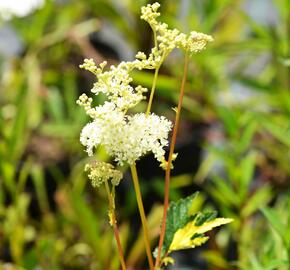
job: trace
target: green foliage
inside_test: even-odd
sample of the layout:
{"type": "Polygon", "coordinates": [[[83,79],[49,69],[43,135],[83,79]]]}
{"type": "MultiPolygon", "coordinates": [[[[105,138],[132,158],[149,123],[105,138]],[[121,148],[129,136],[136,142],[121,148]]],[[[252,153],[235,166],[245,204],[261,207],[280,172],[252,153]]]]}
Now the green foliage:
{"type": "Polygon", "coordinates": [[[168,251],[174,237],[174,235],[177,231],[177,230],[182,228],[192,219],[192,215],[189,214],[189,211],[194,199],[197,195],[197,193],[195,193],[190,196],[180,200],[176,202],[171,202],[169,207],[168,209],[166,223],[166,232],[164,240],[163,248],[163,252],[165,255],[168,251]]]}
{"type": "Polygon", "coordinates": [[[261,209],[264,216],[261,220],[252,224],[252,230],[255,229],[256,233],[252,241],[257,242],[257,244],[252,244],[250,249],[248,251],[247,256],[248,260],[243,262],[238,262],[241,269],[278,269],[285,270],[289,269],[289,209],[289,197],[282,195],[272,207],[265,207],[261,209]],[[265,226],[265,221],[268,220],[268,226],[265,226]]]}
{"type": "Polygon", "coordinates": [[[165,264],[174,262],[169,259],[168,255],[173,251],[192,248],[199,246],[206,242],[209,238],[203,234],[209,231],[215,227],[228,223],[232,221],[232,219],[216,218],[217,214],[215,211],[207,212],[195,212],[197,213],[192,212],[192,206],[198,194],[199,193],[195,193],[183,199],[181,199],[176,202],[171,202],[168,209],[167,213],[166,226],[165,236],[162,253],[163,261],[164,265],[165,264]]]}
{"type": "MultiPolygon", "coordinates": [[[[118,270],[118,258],[109,226],[105,218],[107,209],[105,195],[100,191],[96,193],[89,186],[83,174],[83,167],[87,162],[78,142],[79,132],[87,117],[75,103],[78,93],[90,87],[92,78],[84,76],[77,67],[85,57],[92,57],[96,60],[105,58],[101,51],[94,50],[89,41],[89,35],[102,29],[108,22],[120,32],[134,53],[141,48],[145,50],[151,47],[149,31],[138,18],[140,7],[148,2],[144,0],[136,1],[74,0],[69,4],[60,5],[50,1],[41,9],[24,18],[14,18],[9,22],[24,43],[25,51],[12,59],[0,57],[0,269],[7,267],[5,254],[10,254],[12,269],[114,269],[118,270]],[[36,208],[37,215],[30,213],[29,204],[36,208]],[[54,183],[54,193],[49,190],[49,183],[54,183]]],[[[202,191],[195,201],[204,198],[206,212],[216,208],[222,216],[233,217],[235,222],[214,233],[206,250],[201,250],[201,255],[211,269],[233,270],[234,265],[243,270],[288,269],[287,246],[289,251],[289,205],[286,198],[289,194],[290,161],[289,150],[290,97],[289,90],[289,0],[259,1],[274,3],[272,10],[277,10],[276,23],[261,23],[245,9],[245,0],[219,0],[190,1],[185,11],[180,5],[181,1],[170,0],[161,2],[163,18],[169,25],[185,30],[196,30],[212,34],[215,40],[207,51],[193,57],[186,86],[182,115],[183,120],[178,139],[181,143],[198,131],[201,124],[209,128],[199,145],[206,154],[197,173],[187,172],[172,178],[171,200],[178,200],[186,190],[192,190],[193,179],[197,189],[202,191]],[[246,88],[247,96],[234,95],[246,88]],[[231,262],[228,257],[229,248],[234,252],[231,262]],[[233,241],[238,248],[232,250],[233,241]]],[[[158,79],[156,93],[159,98],[152,110],[174,118],[174,111],[165,109],[176,104],[181,73],[180,58],[176,53],[166,63],[158,79]]],[[[131,237],[133,229],[127,222],[137,210],[131,192],[127,192],[124,203],[120,203],[120,224],[121,236],[131,268],[142,268],[144,257],[141,232],[131,237]]],[[[145,199],[150,201],[153,193],[163,196],[162,181],[144,181],[141,185],[146,193],[145,199]]],[[[133,76],[135,83],[150,87],[153,77],[152,73],[138,72],[133,76]]],[[[161,214],[160,209],[152,211],[152,238],[157,238],[161,214]]],[[[179,230],[191,222],[185,214],[185,222],[179,225],[179,230]]],[[[200,202],[191,213],[200,212],[200,202]]],[[[104,159],[104,153],[100,150],[96,155],[104,159]]],[[[173,229],[166,248],[174,237],[173,229]]]]}
{"type": "Polygon", "coordinates": [[[281,213],[281,212],[279,208],[275,209],[272,209],[268,207],[263,208],[262,211],[264,215],[267,219],[269,223],[278,235],[283,244],[283,249],[285,254],[286,252],[287,256],[287,262],[286,259],[284,263],[286,266],[286,264],[290,265],[290,216],[289,211],[285,210],[288,209],[289,210],[290,205],[290,201],[289,197],[287,198],[283,198],[284,202],[282,200],[282,208],[284,205],[285,209],[282,210],[286,211],[281,213]]]}

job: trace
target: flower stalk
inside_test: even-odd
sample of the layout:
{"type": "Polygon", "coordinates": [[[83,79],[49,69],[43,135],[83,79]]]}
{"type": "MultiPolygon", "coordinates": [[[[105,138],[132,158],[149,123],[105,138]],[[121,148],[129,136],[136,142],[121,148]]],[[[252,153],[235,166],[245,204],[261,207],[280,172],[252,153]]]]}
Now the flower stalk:
{"type": "Polygon", "coordinates": [[[137,172],[136,165],[134,164],[130,166],[136,197],[138,207],[141,219],[143,230],[145,243],[145,247],[150,270],[154,270],[154,266],[153,259],[150,246],[150,240],[148,227],[145,213],[141,194],[139,182],[137,172]]]}
{"type": "Polygon", "coordinates": [[[158,75],[160,67],[159,65],[155,70],[154,77],[152,85],[152,89],[151,90],[149,99],[147,108],[146,113],[147,117],[148,116],[151,110],[153,99],[156,87],[158,75]]]}
{"type": "Polygon", "coordinates": [[[115,212],[115,204],[114,199],[110,191],[109,185],[107,181],[105,181],[105,187],[109,203],[110,222],[113,227],[114,234],[117,245],[118,252],[122,270],[127,270],[124,257],[124,253],[122,247],[120,237],[118,228],[117,223],[115,212]]]}
{"type": "MultiPolygon", "coordinates": [[[[121,63],[108,67],[106,61],[96,65],[93,59],[86,59],[80,67],[91,72],[97,77],[91,92],[95,95],[103,94],[107,97],[105,103],[93,106],[93,99],[83,93],[76,102],[83,107],[86,113],[92,120],[84,126],[81,132],[80,141],[86,149],[88,156],[94,156],[100,145],[106,152],[119,166],[130,165],[135,192],[143,229],[146,252],[150,270],[158,270],[162,262],[162,248],[165,236],[167,211],[169,204],[169,195],[170,175],[172,167],[172,162],[176,156],[174,152],[183,98],[188,65],[188,54],[196,53],[204,49],[209,41],[213,40],[211,36],[193,31],[188,34],[183,33],[176,29],[170,29],[168,25],[157,20],[160,15],[158,11],[160,4],[156,3],[141,7],[141,19],[145,20],[151,26],[154,36],[154,46],[148,56],[143,52],[137,52],[135,60],[121,63]],[[166,170],[165,177],[165,184],[163,217],[158,249],[158,255],[154,265],[153,257],[151,252],[149,232],[140,189],[136,166],[136,162],[147,153],[153,153],[160,166],[166,170]],[[172,127],[171,121],[162,116],[151,113],[151,109],[160,68],[165,59],[176,48],[186,51],[183,76],[172,136],[168,160],[165,159],[165,148],[168,144],[168,135],[172,127]],[[135,70],[154,70],[154,76],[146,112],[142,113],[128,113],[129,110],[146,98],[145,93],[149,90],[141,85],[134,86],[131,74],[135,70]]],[[[105,186],[109,201],[109,215],[110,223],[113,227],[118,249],[122,270],[126,269],[125,261],[116,220],[115,207],[115,188],[123,177],[122,173],[110,163],[96,161],[86,165],[85,170],[94,187],[105,186]]]]}
{"type": "Polygon", "coordinates": [[[180,118],[181,111],[184,94],[186,78],[187,78],[188,62],[189,59],[188,52],[186,52],[185,57],[184,63],[183,76],[181,85],[179,98],[177,110],[176,112],[175,121],[173,129],[171,141],[169,154],[168,158],[168,162],[166,168],[165,176],[164,197],[163,212],[163,216],[160,235],[158,247],[158,251],[155,263],[155,268],[159,267],[160,266],[160,262],[162,247],[164,239],[166,229],[166,225],[167,211],[169,204],[170,179],[171,173],[171,165],[173,157],[176,141],[180,118]]]}

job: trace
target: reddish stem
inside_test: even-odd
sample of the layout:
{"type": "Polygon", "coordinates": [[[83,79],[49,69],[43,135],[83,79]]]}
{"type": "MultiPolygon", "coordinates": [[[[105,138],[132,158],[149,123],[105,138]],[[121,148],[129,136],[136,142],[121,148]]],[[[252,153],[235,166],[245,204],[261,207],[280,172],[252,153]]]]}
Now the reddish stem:
{"type": "MultiPolygon", "coordinates": [[[[119,235],[119,231],[116,222],[113,226],[115,238],[117,245],[119,254],[119,258],[121,263],[122,270],[126,270],[125,259],[124,261],[124,256],[121,243],[119,235]]],[[[114,219],[116,220],[115,213],[114,215],[114,219]]]]}
{"type": "Polygon", "coordinates": [[[126,266],[125,262],[124,255],[120,239],[119,230],[118,231],[117,221],[115,213],[115,206],[114,200],[112,197],[108,182],[106,181],[105,180],[105,184],[106,192],[108,197],[111,214],[111,222],[112,224],[116,242],[117,244],[118,252],[122,270],[126,270],[126,266]]]}
{"type": "Polygon", "coordinates": [[[160,262],[161,252],[164,240],[166,225],[167,211],[169,204],[169,197],[170,177],[171,169],[172,157],[174,153],[175,144],[176,144],[177,133],[179,125],[180,118],[180,114],[182,106],[183,99],[186,79],[187,75],[188,66],[188,62],[189,58],[187,53],[186,52],[185,58],[183,76],[181,85],[179,98],[177,112],[176,110],[175,122],[172,135],[169,154],[168,159],[165,175],[164,199],[163,216],[160,236],[159,240],[158,251],[157,257],[155,263],[155,268],[159,267],[160,266],[160,262]]]}

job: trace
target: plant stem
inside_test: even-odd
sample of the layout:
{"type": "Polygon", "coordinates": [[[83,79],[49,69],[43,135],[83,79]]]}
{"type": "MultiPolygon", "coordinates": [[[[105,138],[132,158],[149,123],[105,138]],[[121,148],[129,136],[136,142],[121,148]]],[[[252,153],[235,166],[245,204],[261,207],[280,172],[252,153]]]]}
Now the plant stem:
{"type": "Polygon", "coordinates": [[[153,100],[155,90],[158,76],[159,71],[160,67],[160,64],[155,70],[153,82],[151,90],[149,99],[147,108],[146,115],[148,116],[151,110],[151,108],[153,100]]]}
{"type": "Polygon", "coordinates": [[[286,246],[288,258],[288,270],[290,270],[290,248],[287,246],[286,246]]]}
{"type": "Polygon", "coordinates": [[[161,252],[163,244],[165,234],[166,226],[167,211],[169,204],[169,199],[170,177],[171,169],[172,157],[174,152],[179,124],[180,116],[182,105],[186,80],[188,67],[188,63],[189,57],[187,52],[185,56],[183,75],[180,91],[180,92],[177,111],[176,110],[175,122],[172,135],[169,154],[168,159],[165,175],[164,199],[163,210],[163,216],[160,236],[159,241],[157,259],[156,257],[155,268],[156,268],[160,266],[160,262],[161,252]]]}
{"type": "MultiPolygon", "coordinates": [[[[288,42],[290,38],[290,12],[288,12],[287,20],[286,21],[287,29],[287,33],[286,37],[288,40],[288,42]]],[[[288,67],[290,66],[286,67],[286,80],[289,80],[286,82],[286,86],[289,90],[290,88],[290,67],[288,67]]],[[[288,60],[290,57],[290,42],[289,42],[288,43],[288,60]]],[[[290,266],[289,264],[289,268],[290,270],[290,266]]],[[[289,6],[290,8],[290,5],[288,5],[289,6]]],[[[290,265],[290,260],[289,262],[290,265]]],[[[288,258],[290,259],[290,257],[288,258]]],[[[289,252],[290,254],[290,251],[289,252]]]]}
{"type": "Polygon", "coordinates": [[[139,211],[141,219],[143,229],[145,244],[146,252],[149,264],[150,270],[154,270],[153,258],[151,252],[150,243],[149,232],[146,218],[143,204],[141,194],[139,182],[137,173],[136,166],[135,164],[134,164],[130,166],[131,170],[136,197],[139,211]]]}
{"type": "Polygon", "coordinates": [[[122,270],[126,270],[126,266],[124,258],[124,254],[122,248],[120,239],[119,232],[117,225],[117,222],[115,214],[115,204],[112,198],[112,197],[109,186],[107,181],[105,181],[105,186],[109,202],[111,215],[111,221],[110,221],[112,224],[115,237],[117,243],[117,247],[121,264],[122,270]]]}

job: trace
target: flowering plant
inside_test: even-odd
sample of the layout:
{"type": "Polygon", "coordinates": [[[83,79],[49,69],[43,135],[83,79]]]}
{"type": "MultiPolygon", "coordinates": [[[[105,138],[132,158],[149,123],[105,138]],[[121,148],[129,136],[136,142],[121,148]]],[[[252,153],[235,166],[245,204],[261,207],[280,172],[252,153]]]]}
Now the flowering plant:
{"type": "MultiPolygon", "coordinates": [[[[102,105],[92,106],[93,99],[85,94],[81,95],[76,103],[82,106],[92,120],[82,130],[80,140],[85,147],[89,156],[93,156],[96,148],[101,146],[120,167],[127,163],[130,167],[143,229],[146,251],[150,270],[159,269],[168,263],[174,261],[168,255],[175,250],[195,247],[205,242],[209,238],[204,233],[219,225],[229,223],[232,219],[216,218],[216,213],[190,213],[191,206],[196,194],[169,205],[169,191],[170,173],[173,168],[172,163],[177,156],[174,151],[184,91],[189,56],[202,50],[206,47],[207,43],[213,40],[211,36],[202,33],[192,32],[188,35],[182,33],[176,29],[170,29],[167,24],[159,22],[157,19],[160,14],[158,10],[160,3],[154,3],[141,8],[141,18],[150,24],[154,37],[154,46],[148,56],[143,52],[138,52],[134,61],[122,62],[118,65],[107,68],[107,62],[103,62],[97,66],[92,59],[85,59],[81,67],[93,73],[97,80],[91,91],[96,95],[102,93],[108,98],[102,105]],[[140,158],[151,151],[162,168],[166,171],[165,176],[165,192],[163,217],[158,248],[154,252],[156,259],[154,263],[150,247],[150,238],[139,185],[136,163],[140,158]],[[160,67],[168,55],[175,48],[181,49],[185,54],[184,72],[181,87],[179,100],[174,124],[163,116],[159,116],[150,111],[152,104],[160,67]],[[146,112],[134,114],[127,112],[141,101],[146,99],[145,94],[149,90],[139,85],[133,88],[132,83],[131,71],[149,69],[155,72],[146,112]],[[165,158],[165,147],[169,146],[168,136],[172,129],[172,134],[169,155],[165,158]]],[[[122,173],[111,164],[99,161],[87,164],[85,168],[94,187],[100,187],[104,182],[110,207],[109,215],[110,223],[113,227],[118,248],[122,269],[126,269],[126,265],[118,231],[115,210],[115,188],[122,178],[122,173]]]]}

